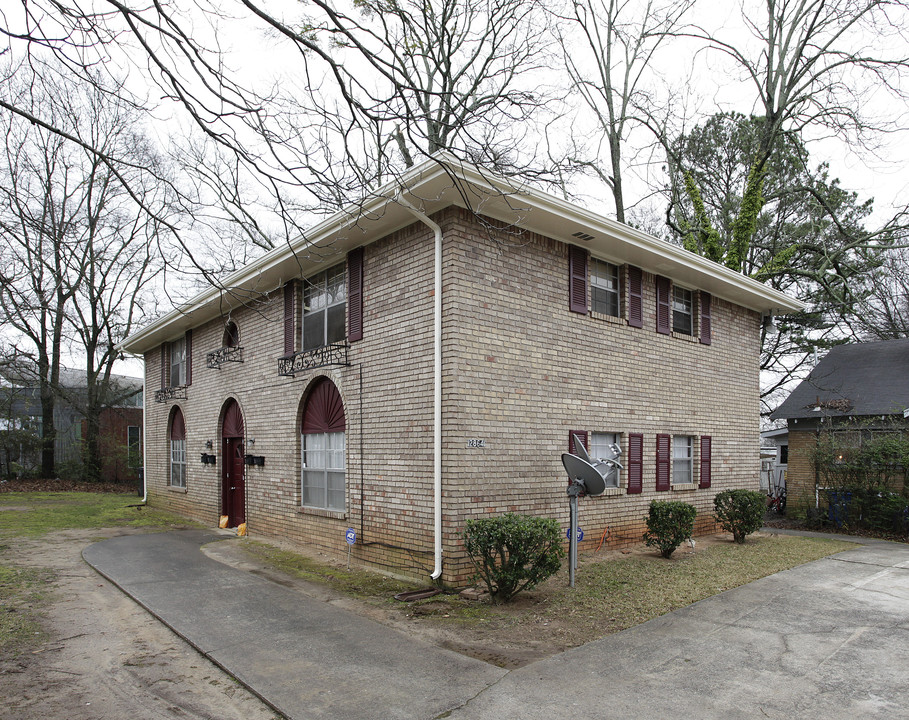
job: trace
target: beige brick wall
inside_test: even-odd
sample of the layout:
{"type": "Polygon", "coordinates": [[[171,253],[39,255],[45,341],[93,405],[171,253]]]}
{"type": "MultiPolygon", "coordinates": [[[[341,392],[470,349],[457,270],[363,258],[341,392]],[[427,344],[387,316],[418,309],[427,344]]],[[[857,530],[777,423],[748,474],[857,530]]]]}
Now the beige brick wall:
{"type": "MultiPolygon", "coordinates": [[[[511,511],[556,517],[567,527],[568,506],[560,454],[566,450],[569,430],[621,432],[626,453],[628,432],[644,433],[644,492],[639,495],[614,494],[580,501],[581,549],[594,549],[608,526],[610,547],[639,541],[648,504],[653,499],[681,499],[699,507],[699,531],[710,531],[713,494],[728,487],[758,487],[758,314],[714,297],[712,346],[655,333],[653,277],[645,273],[644,328],[634,329],[621,321],[580,315],[568,311],[567,245],[539,236],[494,235],[476,226],[468,214],[450,209],[436,218],[444,228],[443,321],[443,494],[444,582],[458,584],[470,575],[460,540],[466,518],[511,511]],[[655,492],[655,435],[659,433],[713,436],[713,483],[711,489],[655,492]],[[485,440],[485,448],[467,448],[471,438],[485,440]]],[[[344,530],[352,526],[359,535],[353,558],[389,572],[425,577],[432,569],[432,378],[433,235],[418,223],[366,247],[364,271],[364,340],[351,344],[349,367],[314,370],[291,379],[277,376],[278,360],[283,350],[282,299],[279,290],[255,306],[234,312],[246,362],[205,368],[205,353],[221,346],[222,319],[193,330],[193,382],[184,401],[153,403],[153,390],[160,385],[160,349],[147,354],[148,399],[147,472],[151,501],[213,525],[220,514],[220,413],[229,396],[237,400],[243,412],[251,452],[265,457],[264,468],[247,468],[247,517],[250,533],[281,538],[341,557],[347,554],[344,530]],[[347,513],[301,510],[299,421],[306,390],[320,374],[332,378],[343,396],[347,425],[347,513]],[[183,407],[187,426],[187,489],[168,488],[167,415],[174,404],[183,407]],[[218,453],[218,465],[201,465],[201,452],[218,453]]]]}
{"type": "Polygon", "coordinates": [[[789,439],[789,459],[786,478],[787,486],[787,510],[790,514],[803,513],[807,507],[815,507],[816,502],[815,487],[816,482],[814,462],[812,456],[817,444],[817,435],[814,429],[803,430],[790,426],[789,439]]]}

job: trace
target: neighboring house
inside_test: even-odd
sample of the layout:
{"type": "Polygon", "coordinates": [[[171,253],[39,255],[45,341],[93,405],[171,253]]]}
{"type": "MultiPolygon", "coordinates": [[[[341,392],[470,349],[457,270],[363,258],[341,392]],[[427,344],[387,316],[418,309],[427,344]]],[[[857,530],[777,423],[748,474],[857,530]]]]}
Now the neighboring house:
{"type": "MultiPolygon", "coordinates": [[[[100,443],[104,457],[102,468],[102,479],[107,482],[136,482],[142,457],[141,449],[143,418],[143,384],[142,379],[112,374],[111,383],[120,399],[102,410],[100,420],[100,443]]],[[[81,445],[85,430],[85,418],[80,410],[85,392],[84,371],[63,368],[60,374],[60,391],[55,400],[54,412],[55,442],[55,463],[59,473],[76,473],[81,462],[81,445]]],[[[40,391],[33,375],[28,369],[8,369],[4,371],[3,384],[0,388],[0,407],[6,428],[27,429],[37,438],[43,437],[40,391]]],[[[37,443],[22,444],[19,450],[5,448],[4,472],[8,472],[13,464],[26,473],[35,472],[40,468],[40,447],[37,443]]]]}
{"type": "Polygon", "coordinates": [[[283,245],[126,339],[121,349],[144,355],[146,364],[146,481],[150,501],[213,525],[224,514],[231,526],[246,520],[250,532],[284,539],[342,557],[354,532],[353,558],[387,572],[462,582],[473,573],[461,541],[467,519],[512,511],[568,520],[567,481],[560,459],[575,432],[595,456],[613,441],[621,446],[624,467],[615,487],[581,502],[582,547],[594,548],[609,529],[610,545],[639,543],[651,500],[684,500],[698,507],[697,531],[713,530],[713,497],[721,489],[758,486],[758,450],[752,439],[759,420],[759,339],[762,316],[797,311],[802,305],[785,295],[692,253],[545,193],[513,187],[445,157],[414,168],[398,183],[319,224],[293,243],[283,245]]]}
{"type": "Polygon", "coordinates": [[[782,489],[786,489],[786,475],[788,468],[789,440],[787,427],[775,430],[765,431],[760,434],[761,442],[761,488],[764,492],[776,494],[782,489]]]}
{"type": "Polygon", "coordinates": [[[815,465],[814,452],[820,439],[828,439],[845,451],[859,447],[876,433],[891,432],[909,427],[906,417],[909,412],[909,339],[894,340],[835,346],[823,357],[810,374],[771,415],[771,419],[787,421],[789,441],[787,481],[788,506],[816,506],[823,504],[825,484],[815,465]]]}

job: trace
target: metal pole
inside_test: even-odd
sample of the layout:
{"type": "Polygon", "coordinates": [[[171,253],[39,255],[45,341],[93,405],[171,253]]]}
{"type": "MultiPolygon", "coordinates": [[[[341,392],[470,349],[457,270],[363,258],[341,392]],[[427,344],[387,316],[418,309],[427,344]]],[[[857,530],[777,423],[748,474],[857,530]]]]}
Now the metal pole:
{"type": "Polygon", "coordinates": [[[569,494],[570,514],[570,524],[569,563],[569,585],[572,589],[575,585],[575,576],[577,557],[577,538],[578,516],[578,502],[577,495],[569,494]]]}

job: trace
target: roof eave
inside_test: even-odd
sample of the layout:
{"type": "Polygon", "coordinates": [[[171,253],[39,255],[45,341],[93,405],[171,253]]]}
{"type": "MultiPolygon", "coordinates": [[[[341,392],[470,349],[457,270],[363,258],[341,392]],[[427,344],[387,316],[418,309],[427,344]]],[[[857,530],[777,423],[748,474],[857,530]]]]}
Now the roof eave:
{"type": "Polygon", "coordinates": [[[414,222],[414,216],[395,201],[401,194],[427,214],[455,205],[569,243],[588,248],[595,254],[635,264],[652,273],[666,275],[768,316],[802,311],[806,305],[778,291],[695,254],[556,197],[502,178],[490,175],[445,153],[440,153],[366,197],[323,220],[296,241],[277,247],[228,277],[220,285],[211,287],[126,338],[117,347],[120,351],[140,355],[190,329],[279,288],[285,281],[312,272],[320,263],[341,260],[342,253],[385,236],[414,222]],[[575,231],[595,236],[589,242],[576,239],[575,231]]]}

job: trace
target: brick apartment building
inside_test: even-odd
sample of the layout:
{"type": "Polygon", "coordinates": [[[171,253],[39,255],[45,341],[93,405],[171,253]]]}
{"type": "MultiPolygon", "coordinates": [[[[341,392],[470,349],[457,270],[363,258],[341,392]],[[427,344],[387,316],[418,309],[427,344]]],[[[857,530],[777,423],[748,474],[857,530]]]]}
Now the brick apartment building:
{"type": "Polygon", "coordinates": [[[652,499],[680,499],[698,506],[698,531],[711,530],[714,493],[731,487],[758,487],[759,331],[762,315],[796,311],[801,305],[786,296],[685,250],[541,192],[515,188],[444,156],[412,169],[401,181],[319,224],[290,246],[280,247],[128,338],[122,348],[146,356],[146,478],[150,502],[214,525],[223,513],[232,525],[245,520],[250,534],[277,537],[340,556],[346,555],[348,527],[357,533],[352,557],[388,573],[434,577],[454,585],[471,575],[460,539],[467,519],[512,511],[568,520],[566,477],[559,458],[576,431],[594,454],[612,441],[621,445],[625,467],[615,488],[581,502],[582,551],[598,544],[608,527],[609,546],[639,542],[648,505],[652,499]]]}

